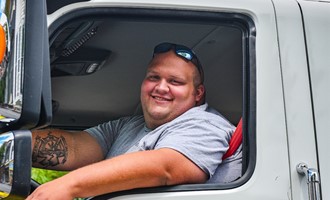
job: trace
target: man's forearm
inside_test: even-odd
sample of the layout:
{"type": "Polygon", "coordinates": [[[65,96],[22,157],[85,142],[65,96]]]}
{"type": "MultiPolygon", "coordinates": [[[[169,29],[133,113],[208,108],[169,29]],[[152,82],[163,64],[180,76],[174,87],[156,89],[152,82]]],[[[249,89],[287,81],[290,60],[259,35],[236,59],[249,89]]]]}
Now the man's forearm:
{"type": "Polygon", "coordinates": [[[67,182],[69,186],[68,188],[73,188],[75,198],[76,197],[85,197],[125,190],[137,188],[172,185],[186,183],[204,183],[207,179],[206,174],[189,160],[181,154],[170,149],[165,149],[163,150],[147,151],[131,153],[85,167],[74,171],[66,175],[61,182],[67,182]]]}
{"type": "Polygon", "coordinates": [[[26,200],[37,199],[46,199],[53,200],[57,199],[70,200],[76,197],[86,197],[136,188],[181,184],[184,183],[204,183],[207,179],[207,175],[199,168],[183,155],[171,149],[163,149],[159,150],[154,150],[131,153],[123,155],[75,170],[60,178],[42,185],[35,190],[26,200]]]}
{"type": "Polygon", "coordinates": [[[118,191],[142,187],[165,185],[166,183],[165,171],[159,170],[162,165],[151,159],[146,162],[145,152],[139,152],[137,153],[131,153],[83,167],[73,171],[59,178],[41,185],[27,198],[27,200],[38,199],[45,199],[54,200],[56,199],[71,200],[76,197],[88,197],[118,191]]]}

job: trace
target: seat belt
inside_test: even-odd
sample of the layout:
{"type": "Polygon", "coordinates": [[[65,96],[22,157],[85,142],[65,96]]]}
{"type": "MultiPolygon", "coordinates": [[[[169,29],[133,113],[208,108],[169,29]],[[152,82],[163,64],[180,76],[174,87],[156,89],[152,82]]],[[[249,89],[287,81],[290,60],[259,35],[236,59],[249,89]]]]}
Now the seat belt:
{"type": "Polygon", "coordinates": [[[233,155],[239,147],[242,142],[243,135],[242,132],[242,118],[241,118],[235,130],[229,143],[229,147],[226,153],[223,155],[222,160],[224,160],[229,157],[233,155]]]}

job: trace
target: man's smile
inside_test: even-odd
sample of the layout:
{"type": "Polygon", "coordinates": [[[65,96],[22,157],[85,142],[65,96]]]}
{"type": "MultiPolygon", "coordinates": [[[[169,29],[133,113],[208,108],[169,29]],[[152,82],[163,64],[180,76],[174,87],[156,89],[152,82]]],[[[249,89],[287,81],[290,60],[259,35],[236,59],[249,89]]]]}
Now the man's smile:
{"type": "Polygon", "coordinates": [[[152,98],[158,101],[173,101],[171,100],[173,99],[164,97],[153,95],[151,95],[152,98]]]}

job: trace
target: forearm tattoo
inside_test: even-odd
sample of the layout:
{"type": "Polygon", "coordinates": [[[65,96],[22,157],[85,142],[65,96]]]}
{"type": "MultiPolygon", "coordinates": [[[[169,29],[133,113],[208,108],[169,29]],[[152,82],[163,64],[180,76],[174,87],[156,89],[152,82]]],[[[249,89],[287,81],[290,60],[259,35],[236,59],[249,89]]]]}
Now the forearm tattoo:
{"type": "Polygon", "coordinates": [[[63,136],[57,137],[51,134],[51,130],[46,137],[42,138],[38,135],[35,140],[35,144],[33,148],[32,160],[34,163],[38,163],[44,167],[46,167],[44,168],[56,166],[60,164],[64,164],[67,160],[68,152],[68,147],[65,139],[63,136]]]}

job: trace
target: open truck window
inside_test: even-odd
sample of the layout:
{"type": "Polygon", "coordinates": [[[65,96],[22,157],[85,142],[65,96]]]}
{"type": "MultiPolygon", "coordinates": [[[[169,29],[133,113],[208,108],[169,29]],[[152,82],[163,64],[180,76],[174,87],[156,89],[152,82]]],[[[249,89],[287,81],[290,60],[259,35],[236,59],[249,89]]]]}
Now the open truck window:
{"type": "MultiPolygon", "coordinates": [[[[254,144],[255,98],[254,43],[255,31],[253,23],[247,16],[227,13],[193,12],[194,11],[110,8],[89,8],[71,12],[55,20],[50,26],[50,54],[52,82],[53,117],[51,127],[73,130],[79,130],[121,117],[136,114],[142,114],[139,92],[141,83],[144,77],[146,68],[152,56],[153,47],[160,42],[171,42],[183,44],[193,49],[197,54],[204,68],[206,91],[206,101],[226,117],[232,124],[237,125],[238,121],[243,117],[243,155],[244,153],[242,175],[252,173],[255,149],[254,144]]],[[[216,188],[218,189],[238,186],[246,181],[244,178],[225,185],[212,184],[200,184],[188,187],[182,186],[173,187],[159,190],[180,191],[216,188]]],[[[137,192],[143,192],[156,189],[149,189],[133,190],[137,192]]]]}
{"type": "MultiPolygon", "coordinates": [[[[330,195],[325,188],[330,184],[325,170],[330,163],[326,156],[327,126],[329,105],[326,100],[329,95],[325,92],[328,85],[327,56],[327,16],[329,1],[286,1],[278,0],[198,1],[90,0],[41,1],[37,4],[31,0],[2,1],[0,16],[0,179],[0,198],[23,199],[30,195],[37,195],[46,185],[41,185],[31,179],[31,166],[37,166],[34,158],[43,160],[32,134],[36,129],[57,128],[72,131],[68,137],[75,138],[74,142],[81,142],[85,135],[81,130],[125,116],[142,114],[140,102],[140,86],[157,43],[168,42],[186,45],[195,51],[205,70],[206,101],[234,125],[242,124],[242,166],[234,169],[241,169],[241,176],[229,181],[200,184],[185,184],[160,187],[142,188],[148,181],[139,181],[140,186],[128,184],[119,192],[97,196],[90,199],[110,199],[114,198],[137,199],[178,199],[182,200],[201,199],[258,199],[319,199],[330,195]]],[[[166,168],[182,174],[192,173],[184,178],[203,181],[206,177],[195,165],[189,165],[198,171],[182,170],[183,163],[192,164],[181,155],[159,156],[158,152],[152,169],[158,169],[163,160],[158,158],[183,159],[166,168]]],[[[90,157],[100,161],[103,157],[96,143],[84,149],[83,158],[90,157]]],[[[47,164],[56,163],[52,159],[67,154],[61,154],[54,148],[42,148],[48,157],[47,164]]],[[[51,195],[62,195],[63,190],[70,191],[69,186],[65,187],[65,183],[58,188],[55,181],[55,190],[46,190],[51,195]]],[[[86,196],[94,196],[100,188],[87,190],[86,196]]],[[[135,172],[135,164],[122,167],[128,172],[135,172]]],[[[116,174],[126,176],[129,181],[137,179],[122,172],[116,174]]],[[[146,157],[134,161],[147,165],[146,157]]],[[[184,153],[191,152],[197,146],[191,145],[184,153]]],[[[165,99],[155,95],[149,95],[157,101],[165,99]]],[[[182,61],[172,54],[163,55],[182,61]]],[[[179,176],[174,175],[169,178],[176,181],[179,176]]],[[[104,188],[110,193],[115,187],[104,188]]],[[[141,156],[150,152],[135,152],[141,156]]],[[[97,179],[95,173],[85,173],[97,179]]],[[[72,173],[60,180],[66,180],[71,177],[72,173]]],[[[110,176],[109,183],[118,179],[110,176]]],[[[212,166],[208,174],[212,173],[216,165],[212,166]]],[[[49,135],[48,129],[40,132],[49,135]]],[[[190,135],[181,141],[190,140],[190,135]]],[[[194,94],[196,102],[200,96],[194,94]]],[[[85,184],[92,187],[97,184],[85,184]]],[[[78,197],[84,194],[73,194],[78,197]]]]}

